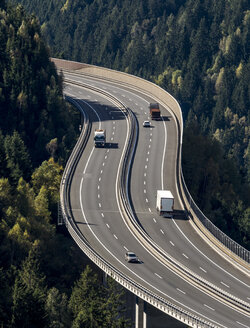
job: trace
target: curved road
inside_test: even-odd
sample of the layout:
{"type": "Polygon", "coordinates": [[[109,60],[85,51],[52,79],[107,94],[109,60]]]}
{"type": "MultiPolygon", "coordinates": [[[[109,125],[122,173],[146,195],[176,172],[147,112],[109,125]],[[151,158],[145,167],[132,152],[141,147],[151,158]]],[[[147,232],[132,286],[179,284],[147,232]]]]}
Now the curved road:
{"type": "MultiPolygon", "coordinates": [[[[80,98],[93,123],[92,130],[101,127],[106,129],[109,147],[96,149],[93,146],[93,132],[77,168],[73,179],[70,198],[74,216],[79,228],[92,247],[108,261],[137,282],[161,296],[189,311],[221,327],[249,327],[249,317],[215,300],[180,278],[156,259],[134,238],[127,226],[120,212],[117,200],[117,174],[128,133],[128,124],[126,116],[109,100],[99,94],[75,85],[66,84],[65,93],[73,97],[80,98]],[[124,254],[126,250],[134,250],[141,260],[142,264],[129,264],[124,261],[124,254]]],[[[163,249],[169,254],[198,275],[231,294],[247,302],[250,300],[249,278],[234,266],[220,256],[202,240],[183,216],[176,219],[160,218],[155,209],[156,195],[156,189],[170,189],[175,197],[175,208],[182,211],[182,205],[179,199],[175,178],[177,135],[175,118],[168,108],[162,109],[163,121],[153,121],[152,128],[142,128],[142,122],[148,118],[148,103],[155,100],[148,95],[140,94],[121,85],[88,77],[73,74],[65,73],[66,78],[97,87],[113,95],[125,105],[133,110],[136,115],[139,125],[139,137],[132,171],[130,188],[134,211],[138,220],[150,237],[163,249]]]]}

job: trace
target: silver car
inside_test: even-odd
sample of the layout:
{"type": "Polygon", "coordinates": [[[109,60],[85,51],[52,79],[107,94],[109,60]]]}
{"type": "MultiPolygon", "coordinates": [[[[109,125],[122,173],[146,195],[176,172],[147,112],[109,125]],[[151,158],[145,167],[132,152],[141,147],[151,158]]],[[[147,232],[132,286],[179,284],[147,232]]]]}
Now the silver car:
{"type": "Polygon", "coordinates": [[[128,262],[134,263],[139,262],[139,260],[135,253],[129,251],[125,253],[125,260],[128,262]]]}

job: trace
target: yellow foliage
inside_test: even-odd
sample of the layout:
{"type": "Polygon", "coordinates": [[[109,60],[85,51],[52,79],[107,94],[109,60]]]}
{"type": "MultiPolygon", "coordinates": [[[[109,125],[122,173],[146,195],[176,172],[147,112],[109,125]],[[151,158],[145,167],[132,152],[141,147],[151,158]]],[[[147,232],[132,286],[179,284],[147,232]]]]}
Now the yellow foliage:
{"type": "Polygon", "coordinates": [[[241,76],[243,67],[243,65],[241,61],[240,63],[236,70],[236,77],[239,78],[241,76]]]}

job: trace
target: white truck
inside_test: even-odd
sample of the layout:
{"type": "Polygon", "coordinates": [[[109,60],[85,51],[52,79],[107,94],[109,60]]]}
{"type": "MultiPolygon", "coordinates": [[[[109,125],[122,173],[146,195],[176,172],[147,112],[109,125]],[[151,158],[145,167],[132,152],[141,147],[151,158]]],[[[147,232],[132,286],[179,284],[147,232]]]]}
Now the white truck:
{"type": "Polygon", "coordinates": [[[104,129],[95,129],[94,136],[94,141],[95,147],[105,147],[106,141],[106,133],[104,129]]]}
{"type": "Polygon", "coordinates": [[[157,190],[157,197],[156,204],[156,208],[159,213],[159,214],[164,216],[170,214],[170,216],[173,212],[174,204],[174,198],[170,190],[157,190]]]}

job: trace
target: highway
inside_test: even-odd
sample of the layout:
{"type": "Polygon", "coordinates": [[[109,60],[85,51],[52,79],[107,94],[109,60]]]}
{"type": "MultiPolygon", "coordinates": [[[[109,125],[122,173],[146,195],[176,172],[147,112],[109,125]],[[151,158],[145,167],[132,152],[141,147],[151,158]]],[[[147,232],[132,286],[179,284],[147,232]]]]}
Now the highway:
{"type": "MultiPolygon", "coordinates": [[[[190,281],[185,280],[173,271],[166,263],[161,261],[135,236],[127,223],[118,201],[118,173],[122,164],[122,160],[129,135],[129,123],[126,114],[118,108],[116,103],[102,94],[79,85],[68,83],[65,86],[65,94],[71,97],[79,99],[92,123],[92,133],[75,171],[70,190],[70,201],[73,215],[79,229],[89,245],[109,263],[136,282],[161,297],[189,312],[219,327],[249,327],[249,315],[240,311],[208,294],[206,290],[201,290],[190,281]],[[105,128],[107,133],[108,147],[95,149],[93,143],[93,130],[100,127],[105,128]],[[143,262],[139,264],[128,264],[124,259],[125,250],[134,251],[143,262]]],[[[170,108],[161,108],[163,117],[162,121],[153,121],[151,128],[142,128],[142,122],[148,119],[148,103],[155,100],[149,95],[132,89],[125,85],[82,75],[78,75],[64,72],[66,80],[76,81],[102,90],[116,98],[126,107],[131,109],[135,114],[138,124],[138,140],[129,185],[133,211],[139,225],[157,246],[161,250],[198,276],[222,290],[245,302],[250,300],[249,277],[235,266],[231,264],[211,248],[194,229],[184,214],[176,179],[176,165],[178,149],[178,138],[176,117],[172,113],[170,108]],[[170,189],[175,197],[175,209],[179,210],[180,215],[175,218],[163,218],[158,215],[155,208],[157,189],[170,189]]]]}

